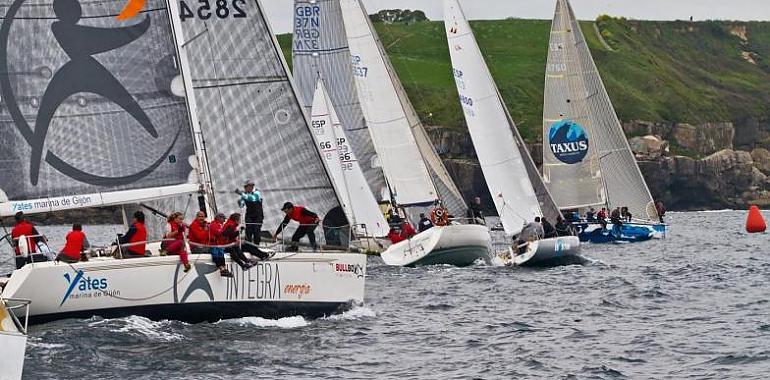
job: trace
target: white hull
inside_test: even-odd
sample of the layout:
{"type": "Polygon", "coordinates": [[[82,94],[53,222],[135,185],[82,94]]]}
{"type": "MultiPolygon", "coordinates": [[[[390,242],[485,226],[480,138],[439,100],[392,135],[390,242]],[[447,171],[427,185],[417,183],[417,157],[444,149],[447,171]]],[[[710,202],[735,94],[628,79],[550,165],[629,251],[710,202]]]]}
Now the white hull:
{"type": "Polygon", "coordinates": [[[568,236],[541,240],[528,243],[526,252],[516,255],[511,251],[498,254],[496,261],[503,265],[512,266],[532,266],[539,267],[578,264],[583,262],[580,252],[580,239],[574,236],[568,236]]]}
{"type": "Polygon", "coordinates": [[[491,238],[487,227],[476,225],[453,225],[442,227],[434,227],[417,235],[410,239],[393,245],[380,255],[386,265],[397,266],[415,266],[444,264],[462,266],[470,265],[479,259],[489,262],[490,256],[491,238]]]}
{"type": "Polygon", "coordinates": [[[0,346],[2,349],[2,355],[0,355],[0,380],[21,380],[24,362],[27,338],[26,333],[20,328],[23,326],[18,326],[3,302],[0,302],[0,346]]]}
{"type": "Polygon", "coordinates": [[[185,274],[178,257],[173,256],[120,260],[105,258],[72,265],[50,262],[27,265],[13,273],[2,295],[7,298],[31,299],[30,322],[37,323],[66,318],[86,318],[96,315],[110,318],[137,314],[152,319],[171,319],[191,322],[216,321],[221,319],[248,316],[275,318],[298,315],[317,317],[334,313],[347,306],[363,302],[366,267],[366,256],[357,254],[279,253],[272,260],[259,263],[246,272],[228,260],[228,266],[235,278],[223,278],[208,255],[189,255],[193,270],[185,274]]]}

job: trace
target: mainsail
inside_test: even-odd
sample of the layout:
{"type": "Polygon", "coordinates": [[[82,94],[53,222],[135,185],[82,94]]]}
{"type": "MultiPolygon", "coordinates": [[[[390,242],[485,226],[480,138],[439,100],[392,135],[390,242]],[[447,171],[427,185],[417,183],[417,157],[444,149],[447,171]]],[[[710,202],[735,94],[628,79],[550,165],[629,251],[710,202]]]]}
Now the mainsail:
{"type": "Polygon", "coordinates": [[[331,103],[330,98],[322,80],[318,79],[317,86],[313,103],[311,118],[314,134],[318,148],[327,165],[331,174],[332,181],[342,201],[342,206],[348,219],[358,233],[365,236],[386,236],[389,230],[387,222],[367,184],[356,156],[347,138],[335,109],[331,103]]]}
{"type": "Polygon", "coordinates": [[[634,157],[576,18],[568,0],[558,0],[551,32],[546,77],[543,132],[544,146],[544,177],[559,206],[566,209],[606,204],[610,207],[628,207],[632,214],[654,220],[658,219],[651,195],[634,157]]]}
{"type": "Polygon", "coordinates": [[[117,20],[125,1],[110,0],[82,3],[59,0],[46,4],[30,0],[1,1],[2,23],[0,31],[0,145],[0,215],[9,215],[19,211],[33,213],[131,203],[196,192],[200,189],[199,178],[191,164],[196,154],[180,74],[180,70],[165,0],[148,0],[147,11],[130,20],[117,20]]]}
{"type": "Polygon", "coordinates": [[[170,2],[172,12],[179,11],[183,37],[182,50],[189,63],[190,75],[195,91],[195,102],[205,145],[216,208],[219,212],[230,213],[239,211],[235,190],[241,188],[244,180],[253,178],[264,197],[265,224],[269,229],[277,225],[283,217],[280,206],[287,201],[304,206],[322,215],[341,207],[325,166],[315,145],[311,129],[299,102],[277,43],[258,1],[227,3],[228,11],[215,15],[196,3],[182,1],[180,9],[174,2],[170,2]]]}
{"type": "Polygon", "coordinates": [[[465,214],[466,206],[463,197],[446,169],[403,88],[402,84],[395,71],[367,14],[365,7],[360,0],[341,0],[342,17],[347,28],[350,47],[353,53],[353,60],[359,86],[372,92],[369,97],[364,99],[363,103],[370,107],[375,107],[381,102],[392,101],[393,95],[397,97],[401,108],[394,108],[390,118],[397,119],[406,117],[406,122],[411,128],[413,136],[439,195],[445,205],[453,215],[459,216],[465,214]],[[388,75],[377,76],[383,73],[388,75]]]}
{"type": "Polygon", "coordinates": [[[294,7],[294,27],[292,51],[293,72],[299,95],[300,101],[307,113],[311,113],[317,81],[320,77],[328,91],[332,104],[337,111],[343,126],[359,161],[372,193],[380,200],[387,194],[384,174],[378,160],[375,148],[359,103],[344,24],[340,20],[340,7],[339,0],[296,0],[294,7]]]}
{"type": "Polygon", "coordinates": [[[522,140],[508,114],[501,97],[481,53],[469,24],[457,0],[446,0],[444,9],[446,30],[455,80],[468,126],[483,172],[506,234],[515,235],[521,231],[525,223],[530,222],[537,216],[556,217],[558,213],[537,172],[522,140]]]}

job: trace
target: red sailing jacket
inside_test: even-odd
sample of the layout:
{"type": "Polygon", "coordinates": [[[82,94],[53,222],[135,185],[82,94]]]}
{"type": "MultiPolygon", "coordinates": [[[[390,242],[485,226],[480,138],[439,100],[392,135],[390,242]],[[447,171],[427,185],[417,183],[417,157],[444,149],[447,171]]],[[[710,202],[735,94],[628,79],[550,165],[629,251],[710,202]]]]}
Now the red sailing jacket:
{"type": "Polygon", "coordinates": [[[222,233],[225,226],[219,221],[216,219],[209,224],[209,245],[214,246],[219,245],[219,240],[221,240],[222,233]]]}
{"type": "Polygon", "coordinates": [[[86,239],[86,235],[81,231],[73,230],[67,234],[66,238],[66,242],[64,247],[61,251],[61,253],[72,259],[79,260],[84,247],[83,246],[86,239]]]}
{"type": "Polygon", "coordinates": [[[220,245],[225,245],[237,242],[239,237],[238,225],[240,225],[232,220],[229,220],[224,224],[222,232],[216,242],[220,245]]]}
{"type": "Polygon", "coordinates": [[[188,237],[190,242],[200,245],[208,245],[210,236],[208,228],[209,226],[207,222],[201,222],[197,221],[192,222],[189,228],[188,237]]]}
{"type": "Polygon", "coordinates": [[[147,231],[143,223],[134,223],[132,226],[136,231],[130,238],[128,242],[129,246],[127,250],[135,254],[140,255],[144,255],[146,251],[147,231]]]}
{"type": "MultiPolygon", "coordinates": [[[[34,253],[37,251],[36,238],[28,237],[37,235],[37,232],[33,224],[25,220],[21,220],[11,231],[11,235],[15,242],[18,242],[18,238],[21,236],[27,236],[27,244],[29,248],[29,253],[34,253]]],[[[20,251],[17,244],[15,251],[16,255],[20,255],[20,251]]]]}
{"type": "Polygon", "coordinates": [[[305,215],[303,211],[306,209],[302,206],[294,206],[292,212],[289,216],[291,220],[297,221],[300,225],[311,225],[316,223],[316,217],[308,215],[305,215]]]}

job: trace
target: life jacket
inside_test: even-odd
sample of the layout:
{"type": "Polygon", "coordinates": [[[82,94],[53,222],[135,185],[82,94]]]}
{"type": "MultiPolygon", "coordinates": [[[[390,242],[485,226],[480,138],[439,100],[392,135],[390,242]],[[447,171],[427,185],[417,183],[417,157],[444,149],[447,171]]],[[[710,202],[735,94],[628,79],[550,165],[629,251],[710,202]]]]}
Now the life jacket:
{"type": "Polygon", "coordinates": [[[416,235],[416,232],[409,222],[405,222],[400,226],[401,228],[402,234],[401,234],[404,239],[408,239],[416,235]]]}
{"type": "Polygon", "coordinates": [[[402,236],[402,233],[398,233],[395,229],[391,229],[388,235],[389,238],[393,245],[403,241],[407,239],[402,236]]]}
{"type": "Polygon", "coordinates": [[[438,207],[431,210],[431,222],[436,226],[445,226],[449,224],[448,212],[444,208],[438,207]]]}
{"type": "MultiPolygon", "coordinates": [[[[26,236],[27,244],[29,248],[29,253],[34,253],[37,251],[37,247],[36,242],[38,238],[30,237],[36,235],[35,228],[33,224],[25,220],[20,221],[22,222],[17,223],[15,227],[11,230],[11,235],[15,242],[18,242],[18,238],[21,236],[26,236]]],[[[15,250],[16,255],[20,255],[20,250],[17,243],[15,250]]]]}
{"type": "Polygon", "coordinates": [[[216,219],[209,224],[209,245],[222,245],[218,242],[221,240],[224,226],[221,222],[216,219]]]}
{"type": "Polygon", "coordinates": [[[251,193],[244,193],[241,199],[246,208],[245,217],[245,222],[262,222],[264,218],[263,205],[261,194],[259,191],[255,191],[251,193]]]}
{"type": "Polygon", "coordinates": [[[208,223],[206,222],[199,222],[197,220],[190,224],[188,234],[189,242],[200,245],[208,245],[210,236],[208,230],[207,231],[208,223]]]}
{"type": "Polygon", "coordinates": [[[240,225],[232,220],[227,220],[223,227],[222,232],[219,236],[217,240],[218,245],[225,245],[237,242],[239,237],[238,226],[240,225]]]}
{"type": "Polygon", "coordinates": [[[132,226],[136,231],[131,237],[128,242],[129,246],[128,245],[127,250],[134,254],[139,255],[144,255],[146,251],[147,231],[144,224],[136,222],[132,226]]]}
{"type": "Polygon", "coordinates": [[[306,209],[302,206],[294,206],[289,218],[297,222],[301,225],[312,225],[316,223],[316,219],[310,216],[304,215],[303,212],[306,209]]]}
{"type": "Polygon", "coordinates": [[[79,260],[82,252],[84,243],[86,239],[86,235],[81,231],[73,230],[67,234],[66,238],[66,242],[64,247],[61,251],[61,253],[72,259],[79,260]]]}

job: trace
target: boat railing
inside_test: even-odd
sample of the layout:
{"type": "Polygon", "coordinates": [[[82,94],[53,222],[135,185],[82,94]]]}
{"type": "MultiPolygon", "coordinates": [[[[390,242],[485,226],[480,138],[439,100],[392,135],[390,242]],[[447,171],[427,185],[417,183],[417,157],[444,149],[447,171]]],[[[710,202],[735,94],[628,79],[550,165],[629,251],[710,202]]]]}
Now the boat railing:
{"type": "MultiPolygon", "coordinates": [[[[316,244],[317,246],[313,247],[309,244],[301,242],[295,242],[288,239],[287,241],[287,234],[290,232],[285,228],[283,229],[277,239],[261,239],[265,241],[280,244],[280,251],[285,251],[287,246],[292,248],[307,247],[324,251],[340,251],[353,253],[359,251],[351,245],[354,237],[354,226],[348,225],[335,227],[321,226],[324,233],[324,240],[319,240],[316,229],[313,232],[316,242],[323,241],[327,243],[327,244],[316,244]],[[341,245],[328,244],[329,243],[326,238],[326,231],[345,231],[347,234],[347,246],[341,245]]],[[[300,224],[299,227],[318,227],[320,224],[300,224]]],[[[305,234],[299,238],[304,238],[305,234]]],[[[290,234],[293,235],[295,231],[290,234]]]]}
{"type": "Polygon", "coordinates": [[[0,298],[0,306],[4,307],[8,312],[9,315],[19,332],[27,336],[27,331],[29,319],[29,307],[32,301],[24,299],[0,298]],[[24,315],[23,323],[18,317],[18,315],[24,315]]]}

